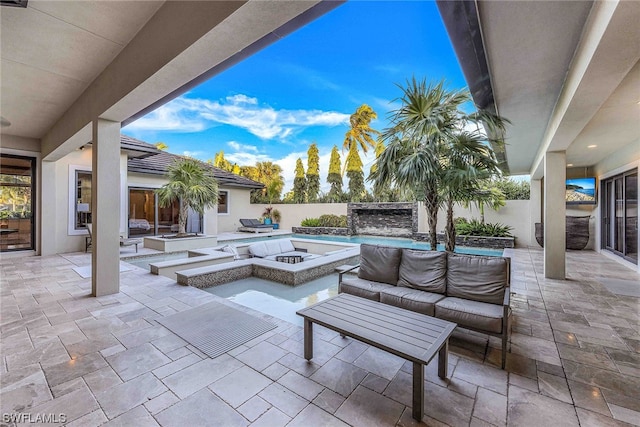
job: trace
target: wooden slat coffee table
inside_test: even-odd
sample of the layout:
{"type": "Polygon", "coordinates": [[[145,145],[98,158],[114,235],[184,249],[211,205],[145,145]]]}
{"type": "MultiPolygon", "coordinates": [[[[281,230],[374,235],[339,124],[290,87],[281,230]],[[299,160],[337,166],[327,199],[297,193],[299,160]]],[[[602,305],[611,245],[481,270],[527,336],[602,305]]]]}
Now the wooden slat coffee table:
{"type": "Polygon", "coordinates": [[[414,419],[421,421],[424,414],[424,368],[438,353],[438,375],[445,380],[447,372],[448,340],[457,324],[348,294],[341,294],[296,312],[304,318],[304,357],[309,361],[313,356],[313,346],[312,325],[316,323],[345,335],[413,362],[413,405],[412,414],[414,419]]]}

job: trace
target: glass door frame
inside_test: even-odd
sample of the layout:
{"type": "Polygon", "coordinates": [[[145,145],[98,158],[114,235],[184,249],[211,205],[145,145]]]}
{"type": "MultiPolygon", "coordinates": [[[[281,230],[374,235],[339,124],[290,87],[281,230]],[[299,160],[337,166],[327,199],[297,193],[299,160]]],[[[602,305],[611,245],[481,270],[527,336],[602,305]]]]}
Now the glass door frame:
{"type": "Polygon", "coordinates": [[[6,153],[0,153],[0,157],[12,158],[16,159],[25,160],[29,162],[31,166],[30,200],[31,214],[29,223],[31,228],[30,239],[28,248],[15,248],[2,250],[3,253],[25,251],[32,251],[36,250],[36,224],[37,202],[37,192],[36,194],[37,186],[37,158],[32,156],[6,153]]]}
{"type": "MultiPolygon", "coordinates": [[[[628,218],[627,216],[629,200],[627,200],[627,177],[634,175],[638,176],[639,168],[634,168],[624,172],[601,180],[600,184],[601,192],[601,249],[609,251],[634,264],[638,265],[637,251],[635,258],[627,255],[627,235],[626,230],[628,218]],[[623,232],[619,234],[619,228],[617,222],[616,211],[618,207],[618,203],[622,203],[621,209],[622,213],[622,228],[623,232]],[[623,199],[619,200],[615,197],[619,190],[623,199]],[[621,252],[617,247],[622,248],[621,252]]],[[[637,242],[638,225],[636,217],[636,240],[637,242]]],[[[636,207],[638,203],[638,198],[636,193],[636,207]]]]}

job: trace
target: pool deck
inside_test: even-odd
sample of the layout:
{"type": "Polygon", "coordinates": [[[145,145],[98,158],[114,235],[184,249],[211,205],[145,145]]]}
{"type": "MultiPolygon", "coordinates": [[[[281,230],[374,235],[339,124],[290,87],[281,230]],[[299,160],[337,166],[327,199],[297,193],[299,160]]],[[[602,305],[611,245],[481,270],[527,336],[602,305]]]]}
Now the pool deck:
{"type": "Polygon", "coordinates": [[[90,254],[78,253],[39,257],[7,258],[0,260],[0,289],[2,346],[0,350],[0,410],[5,414],[65,414],[67,425],[96,426],[101,424],[167,426],[198,425],[214,422],[227,426],[306,426],[310,425],[363,426],[469,425],[556,426],[637,426],[640,419],[640,317],[640,298],[612,292],[603,283],[625,282],[637,291],[639,274],[591,250],[567,253],[567,280],[544,279],[541,249],[511,249],[514,326],[506,370],[499,369],[500,343],[481,334],[455,333],[450,349],[448,380],[439,380],[435,363],[426,366],[424,425],[411,420],[411,366],[401,359],[319,327],[315,329],[315,354],[312,363],[303,359],[302,328],[254,311],[195,288],[179,286],[173,281],[138,268],[121,273],[121,293],[97,298],[90,297],[91,281],[80,277],[71,268],[89,263],[90,254]],[[209,358],[158,323],[158,319],[214,300],[275,322],[278,328],[217,358],[209,358]]]}

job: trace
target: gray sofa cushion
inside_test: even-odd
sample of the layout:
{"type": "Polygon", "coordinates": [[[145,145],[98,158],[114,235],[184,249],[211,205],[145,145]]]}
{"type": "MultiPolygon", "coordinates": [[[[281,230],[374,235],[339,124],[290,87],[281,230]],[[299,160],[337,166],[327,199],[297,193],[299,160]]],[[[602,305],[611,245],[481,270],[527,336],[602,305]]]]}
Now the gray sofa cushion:
{"type": "Polygon", "coordinates": [[[402,259],[400,265],[398,286],[412,288],[432,292],[444,294],[446,289],[447,259],[447,254],[444,252],[404,249],[402,250],[402,259]]]}
{"type": "Polygon", "coordinates": [[[380,290],[380,302],[398,307],[431,316],[434,316],[435,310],[435,303],[444,298],[444,295],[405,287],[393,287],[380,290]]]}
{"type": "Polygon", "coordinates": [[[402,253],[401,248],[376,245],[362,244],[360,248],[361,257],[360,258],[360,266],[358,276],[359,278],[389,284],[396,286],[398,281],[398,274],[402,253]]]}
{"type": "Polygon", "coordinates": [[[504,299],[504,291],[508,284],[508,260],[501,257],[490,257],[456,254],[449,253],[447,264],[447,285],[446,292],[447,296],[463,298],[471,300],[497,304],[501,307],[504,299]]]}
{"type": "Polygon", "coordinates": [[[435,304],[435,317],[457,323],[460,327],[469,327],[474,329],[497,333],[502,333],[502,327],[503,307],[499,305],[474,301],[452,297],[447,297],[435,304]]]}
{"type": "Polygon", "coordinates": [[[296,251],[295,250],[294,246],[290,239],[278,239],[274,240],[271,240],[256,242],[249,246],[249,252],[254,256],[262,258],[273,255],[277,255],[283,253],[296,251]]]}
{"type": "Polygon", "coordinates": [[[343,279],[339,286],[339,293],[346,293],[376,301],[380,301],[380,291],[390,288],[395,288],[395,286],[384,283],[358,278],[350,278],[348,279],[343,279]]]}

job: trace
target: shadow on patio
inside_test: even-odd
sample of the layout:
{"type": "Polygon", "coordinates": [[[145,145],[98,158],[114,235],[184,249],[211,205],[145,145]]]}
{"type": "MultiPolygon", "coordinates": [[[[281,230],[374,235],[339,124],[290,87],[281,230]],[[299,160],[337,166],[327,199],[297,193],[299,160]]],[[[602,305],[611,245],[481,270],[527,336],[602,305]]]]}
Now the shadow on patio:
{"type": "MultiPolygon", "coordinates": [[[[417,425],[411,417],[411,363],[319,327],[315,328],[315,356],[310,364],[303,359],[302,328],[259,313],[278,327],[212,360],[158,323],[160,318],[214,301],[257,314],[249,309],[194,288],[178,286],[174,281],[136,268],[121,274],[121,293],[97,298],[88,297],[92,283],[73,272],[78,254],[1,260],[2,353],[0,401],[3,423],[11,424],[11,416],[65,414],[54,421],[76,425],[99,425],[112,420],[124,425],[166,425],[282,426],[337,425],[371,426],[417,425]]],[[[640,276],[593,251],[567,253],[568,280],[547,280],[542,275],[542,251],[534,249],[512,249],[512,305],[514,312],[512,343],[506,370],[499,369],[500,341],[483,335],[457,332],[452,340],[447,382],[438,378],[436,360],[426,368],[424,422],[428,425],[623,425],[640,421],[640,349],[639,316],[640,276]]]]}

